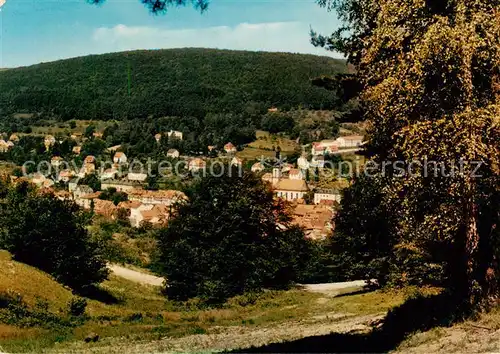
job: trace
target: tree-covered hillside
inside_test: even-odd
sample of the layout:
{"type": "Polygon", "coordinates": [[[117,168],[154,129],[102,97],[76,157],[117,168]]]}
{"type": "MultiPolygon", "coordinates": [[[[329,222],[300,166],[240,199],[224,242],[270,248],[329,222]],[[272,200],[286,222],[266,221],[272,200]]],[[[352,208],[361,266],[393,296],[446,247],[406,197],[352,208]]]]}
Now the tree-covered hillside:
{"type": "Polygon", "coordinates": [[[315,109],[334,109],[337,104],[335,93],[313,86],[310,80],[321,75],[329,75],[346,71],[345,61],[310,55],[201,49],[173,49],[167,50],[126,52],[83,57],[8,70],[0,72],[0,116],[6,118],[15,113],[38,113],[63,119],[115,119],[138,118],[150,116],[205,116],[207,112],[250,113],[265,112],[269,107],[274,106],[285,109],[299,106],[315,109]]]}

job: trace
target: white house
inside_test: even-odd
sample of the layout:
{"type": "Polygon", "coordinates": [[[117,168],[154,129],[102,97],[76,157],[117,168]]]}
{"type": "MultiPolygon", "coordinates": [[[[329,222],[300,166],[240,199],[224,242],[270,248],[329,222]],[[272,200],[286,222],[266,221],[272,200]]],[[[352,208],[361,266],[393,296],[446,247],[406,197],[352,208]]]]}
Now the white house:
{"type": "Polygon", "coordinates": [[[136,189],[141,186],[140,185],[140,184],[136,182],[132,182],[121,180],[116,180],[110,179],[112,180],[105,180],[101,182],[101,189],[104,190],[111,188],[115,188],[118,192],[127,192],[127,193],[136,189]]]}
{"type": "Polygon", "coordinates": [[[179,140],[183,140],[183,133],[179,131],[171,130],[168,133],[167,131],[167,136],[170,138],[174,138],[179,140]]]}
{"type": "Polygon", "coordinates": [[[309,161],[304,157],[300,157],[297,161],[298,167],[303,170],[307,170],[309,167],[309,161]]]}
{"type": "Polygon", "coordinates": [[[130,181],[144,182],[147,178],[147,174],[143,173],[136,173],[130,172],[132,173],[128,173],[127,178],[130,181]]]}
{"type": "Polygon", "coordinates": [[[340,145],[337,138],[337,140],[325,140],[318,142],[313,142],[312,147],[311,153],[314,157],[315,156],[333,153],[333,152],[338,151],[338,149],[340,145]]]}
{"type": "Polygon", "coordinates": [[[305,195],[309,190],[305,181],[303,180],[282,179],[278,181],[278,182],[274,188],[277,196],[288,201],[298,200],[299,199],[303,199],[305,195]]]}
{"type": "Polygon", "coordinates": [[[289,172],[289,179],[294,180],[302,180],[304,179],[304,175],[300,169],[291,169],[289,172]]]}
{"type": "Polygon", "coordinates": [[[59,156],[55,156],[51,158],[51,165],[57,168],[58,167],[60,166],[63,161],[63,158],[59,156]]]}
{"type": "Polygon", "coordinates": [[[113,158],[113,162],[116,164],[123,164],[127,163],[127,156],[122,152],[116,152],[113,158]]]}
{"type": "Polygon", "coordinates": [[[118,172],[119,171],[115,168],[111,168],[104,170],[101,174],[100,178],[102,179],[100,180],[113,179],[117,176],[118,172]]]}
{"type": "Polygon", "coordinates": [[[281,172],[284,173],[291,171],[294,167],[293,165],[289,163],[286,163],[281,166],[281,172]]]}
{"type": "Polygon", "coordinates": [[[352,147],[357,147],[362,145],[364,138],[363,136],[359,135],[351,135],[353,136],[348,136],[340,137],[336,140],[340,148],[341,147],[345,148],[352,147]]]}
{"type": "Polygon", "coordinates": [[[91,187],[90,187],[86,185],[78,185],[73,191],[74,198],[77,199],[84,195],[90,194],[94,192],[91,187]]]}
{"type": "Polygon", "coordinates": [[[0,152],[6,152],[10,149],[9,145],[4,141],[6,140],[1,139],[0,142],[0,152]]]}
{"type": "Polygon", "coordinates": [[[311,161],[311,167],[325,168],[324,167],[325,163],[325,159],[324,156],[320,155],[321,156],[313,156],[312,160],[311,161]]]}
{"type": "Polygon", "coordinates": [[[167,157],[174,158],[179,158],[180,154],[178,150],[174,149],[169,149],[167,152],[167,157]]]}
{"type": "Polygon", "coordinates": [[[70,181],[74,175],[73,171],[69,170],[70,169],[66,169],[61,171],[60,172],[58,176],[58,180],[61,181],[66,182],[66,183],[70,181]]]}
{"type": "Polygon", "coordinates": [[[257,173],[263,171],[265,169],[263,164],[259,162],[258,162],[254,164],[253,164],[251,168],[251,171],[255,173],[257,173]]]}
{"type": "Polygon", "coordinates": [[[322,200],[333,201],[340,203],[341,199],[341,195],[339,191],[334,189],[316,189],[314,195],[314,204],[320,204],[322,200]]]}
{"type": "Polygon", "coordinates": [[[75,146],[72,148],[72,152],[76,155],[79,155],[81,152],[81,146],[75,146]]]}
{"type": "Polygon", "coordinates": [[[162,134],[160,133],[156,133],[158,134],[154,134],[156,135],[154,136],[157,143],[160,143],[162,136],[162,134]]]}
{"type": "Polygon", "coordinates": [[[172,190],[163,190],[153,191],[147,190],[135,189],[127,192],[130,201],[137,201],[143,204],[159,205],[163,205],[170,206],[183,201],[187,199],[186,195],[180,191],[172,190]]]}
{"type": "Polygon", "coordinates": [[[233,159],[231,161],[231,165],[234,166],[238,167],[242,166],[243,162],[243,160],[241,158],[237,157],[233,157],[233,159]]]}
{"type": "MultiPolygon", "coordinates": [[[[47,150],[52,146],[54,145],[56,141],[54,137],[55,136],[50,135],[46,135],[44,139],[44,144],[47,150]]],[[[11,138],[10,140],[12,140],[11,138]]]]}
{"type": "Polygon", "coordinates": [[[188,169],[191,171],[198,171],[202,170],[206,168],[206,162],[200,158],[196,158],[192,160],[191,160],[188,165],[188,169]]]}

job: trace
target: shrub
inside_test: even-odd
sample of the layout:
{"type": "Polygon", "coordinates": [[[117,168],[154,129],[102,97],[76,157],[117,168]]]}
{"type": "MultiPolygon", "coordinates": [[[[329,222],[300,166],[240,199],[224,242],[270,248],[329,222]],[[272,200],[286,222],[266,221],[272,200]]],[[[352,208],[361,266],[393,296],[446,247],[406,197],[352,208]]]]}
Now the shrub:
{"type": "Polygon", "coordinates": [[[69,315],[76,317],[79,317],[84,315],[86,310],[87,302],[84,298],[76,297],[74,297],[69,301],[68,306],[68,311],[69,315]]]}

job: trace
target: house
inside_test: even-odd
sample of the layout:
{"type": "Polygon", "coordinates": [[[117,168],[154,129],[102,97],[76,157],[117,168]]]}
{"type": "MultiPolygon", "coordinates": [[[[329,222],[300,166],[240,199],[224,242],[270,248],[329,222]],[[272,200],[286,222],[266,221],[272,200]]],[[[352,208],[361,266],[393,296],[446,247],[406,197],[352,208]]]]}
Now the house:
{"type": "Polygon", "coordinates": [[[118,208],[123,208],[128,210],[129,215],[129,219],[131,226],[135,227],[139,227],[141,223],[144,219],[142,212],[146,210],[152,210],[155,205],[145,205],[138,201],[125,201],[127,202],[122,202],[118,204],[118,208]]]}
{"type": "Polygon", "coordinates": [[[101,189],[104,190],[111,188],[115,188],[118,192],[128,192],[137,189],[141,187],[140,183],[136,182],[121,180],[110,179],[108,180],[103,180],[101,183],[101,189]]]}
{"type": "Polygon", "coordinates": [[[299,169],[291,169],[289,172],[289,179],[294,180],[303,180],[304,178],[304,176],[301,170],[299,169]]]}
{"type": "Polygon", "coordinates": [[[326,148],[319,143],[317,142],[316,142],[312,144],[311,153],[313,156],[324,155],[325,153],[326,148]]]}
{"type": "Polygon", "coordinates": [[[148,176],[144,173],[136,173],[130,172],[129,174],[128,172],[127,179],[130,181],[141,182],[145,182],[148,176]]]}
{"type": "Polygon", "coordinates": [[[90,209],[93,203],[95,204],[101,193],[102,192],[95,192],[87,194],[86,194],[78,196],[78,198],[75,194],[75,203],[85,209],[90,209]]]}
{"type": "Polygon", "coordinates": [[[54,145],[56,141],[54,137],[55,136],[50,135],[46,135],[44,139],[44,144],[47,150],[52,146],[54,145]]]}
{"type": "Polygon", "coordinates": [[[64,201],[65,200],[72,200],[73,198],[72,194],[69,192],[65,190],[61,190],[54,193],[55,197],[60,200],[64,201]]]}
{"type": "Polygon", "coordinates": [[[127,156],[122,152],[116,152],[113,158],[113,162],[116,164],[123,164],[127,163],[127,156]]]}
{"type": "Polygon", "coordinates": [[[1,139],[0,142],[0,152],[5,152],[9,151],[10,147],[9,146],[5,141],[6,140],[1,139]]]}
{"type": "Polygon", "coordinates": [[[145,210],[141,211],[141,216],[142,220],[140,220],[137,226],[141,226],[143,223],[147,222],[153,225],[166,225],[168,221],[170,215],[168,210],[165,206],[157,205],[150,210],[145,210]]]}
{"type": "Polygon", "coordinates": [[[206,162],[200,158],[195,158],[189,162],[188,167],[189,171],[197,171],[204,170],[206,167],[206,162]]]}
{"type": "Polygon", "coordinates": [[[103,135],[103,133],[99,132],[94,132],[93,135],[94,138],[97,138],[102,139],[103,135]]]}
{"type": "Polygon", "coordinates": [[[91,174],[95,172],[96,168],[95,169],[95,164],[91,163],[88,163],[84,165],[83,170],[84,175],[91,174]]]}
{"type": "Polygon", "coordinates": [[[243,163],[243,160],[240,158],[235,156],[231,161],[231,164],[232,166],[241,167],[243,163]]]}
{"type": "Polygon", "coordinates": [[[105,150],[108,152],[115,152],[121,148],[121,145],[116,145],[111,147],[110,147],[105,150]]]}
{"type": "Polygon", "coordinates": [[[255,173],[257,173],[263,171],[265,169],[264,165],[260,162],[256,162],[258,163],[253,164],[251,168],[251,171],[255,173]]]}
{"type": "MultiPolygon", "coordinates": [[[[16,142],[16,143],[19,142],[20,139],[19,138],[16,134],[11,134],[10,138],[9,136],[9,141],[16,142]]],[[[54,141],[55,143],[55,140],[54,141]]]]}
{"type": "MultiPolygon", "coordinates": [[[[35,173],[33,174],[32,174],[30,179],[32,183],[38,186],[38,187],[42,187],[46,185],[51,183],[46,181],[50,181],[50,179],[48,179],[41,173],[35,173]]],[[[53,182],[52,183],[53,185],[53,182]]]]}
{"type": "Polygon", "coordinates": [[[291,171],[294,167],[293,165],[288,163],[283,163],[285,164],[282,164],[281,168],[281,172],[284,173],[291,171]]]}
{"type": "Polygon", "coordinates": [[[140,227],[144,222],[148,222],[154,225],[162,224],[164,225],[168,221],[170,214],[170,208],[166,206],[162,205],[143,204],[139,202],[135,201],[126,201],[128,202],[123,202],[118,205],[118,208],[123,208],[129,211],[129,219],[132,227],[140,227]]]}
{"type": "Polygon", "coordinates": [[[167,157],[174,158],[179,158],[180,154],[178,150],[174,149],[169,149],[167,152],[167,157]]]}
{"type": "Polygon", "coordinates": [[[338,151],[340,144],[337,139],[335,140],[324,140],[320,142],[313,142],[312,147],[311,154],[314,156],[329,154],[333,153],[337,151],[338,151]]]}
{"type": "Polygon", "coordinates": [[[210,144],[207,148],[209,152],[211,152],[215,150],[216,150],[216,146],[211,145],[210,144]]]}
{"type": "Polygon", "coordinates": [[[167,135],[169,139],[174,138],[179,140],[183,140],[183,133],[179,131],[169,130],[171,131],[167,132],[167,135]]]}
{"type": "Polygon", "coordinates": [[[61,164],[64,161],[62,157],[58,156],[55,156],[51,158],[51,165],[56,168],[58,168],[61,164]]]}
{"type": "Polygon", "coordinates": [[[305,157],[301,156],[297,161],[297,166],[298,164],[299,169],[305,170],[309,169],[310,166],[309,162],[305,157]]]}
{"type": "Polygon", "coordinates": [[[83,196],[84,195],[90,194],[94,192],[91,187],[90,187],[86,185],[78,185],[75,189],[74,187],[73,193],[74,199],[77,199],[83,196]]]}
{"type": "Polygon", "coordinates": [[[340,137],[336,140],[338,144],[339,147],[347,148],[352,147],[358,147],[362,145],[364,138],[363,136],[359,135],[351,135],[353,136],[348,136],[340,137]]]}
{"type": "Polygon", "coordinates": [[[170,206],[188,199],[187,198],[186,195],[180,191],[172,190],[161,190],[155,191],[136,189],[127,192],[130,201],[138,201],[144,204],[159,205],[163,205],[170,206]]]}
{"type": "Polygon", "coordinates": [[[334,201],[338,203],[340,203],[341,199],[341,194],[338,190],[334,189],[316,189],[314,192],[314,204],[319,204],[323,201],[334,201]]]}
{"type": "Polygon", "coordinates": [[[274,107],[272,107],[268,109],[269,114],[270,113],[274,113],[278,112],[278,108],[274,107]]]}
{"type": "Polygon", "coordinates": [[[273,169],[272,173],[266,173],[262,176],[262,180],[266,182],[268,182],[273,186],[277,185],[278,183],[282,178],[282,174],[280,169],[278,168],[273,168],[273,169]]]}
{"type": "Polygon", "coordinates": [[[226,153],[236,153],[237,151],[236,147],[230,142],[228,142],[228,143],[224,145],[224,149],[226,153]]]}
{"type": "Polygon", "coordinates": [[[75,146],[72,148],[72,152],[76,155],[79,155],[81,152],[81,146],[75,146]]]}
{"type": "Polygon", "coordinates": [[[80,181],[76,178],[73,178],[68,181],[68,188],[69,192],[74,193],[74,192],[78,187],[78,181],[80,181]]]}
{"type": "Polygon", "coordinates": [[[117,208],[112,201],[107,200],[103,200],[96,198],[93,199],[94,203],[94,212],[99,215],[104,216],[104,217],[114,219],[115,217],[116,212],[117,208]]]}
{"type": "Polygon", "coordinates": [[[6,142],[7,146],[10,148],[14,147],[15,146],[14,142],[13,142],[10,140],[6,142]]]}
{"type": "Polygon", "coordinates": [[[325,163],[325,159],[324,156],[313,156],[311,162],[311,167],[324,168],[325,163]]]}
{"type": "Polygon", "coordinates": [[[67,183],[71,180],[74,175],[73,171],[69,170],[70,169],[66,169],[61,171],[60,170],[58,177],[58,181],[61,181],[67,183]]]}
{"type": "Polygon", "coordinates": [[[154,135],[154,137],[157,143],[160,143],[162,136],[162,134],[158,133],[154,135]]]}
{"type": "Polygon", "coordinates": [[[74,134],[73,132],[70,136],[71,139],[76,140],[81,140],[81,139],[83,135],[82,133],[76,132],[74,134]]]}
{"type": "Polygon", "coordinates": [[[281,179],[276,184],[274,188],[277,196],[288,201],[298,200],[300,199],[304,199],[304,196],[309,190],[305,181],[303,180],[281,179]]]}
{"type": "Polygon", "coordinates": [[[111,168],[104,170],[100,175],[101,180],[112,179],[113,179],[117,176],[118,172],[119,171],[115,168],[111,168]]]}
{"type": "Polygon", "coordinates": [[[84,164],[95,164],[96,160],[95,156],[89,155],[84,159],[84,164]]]}
{"type": "Polygon", "coordinates": [[[304,228],[306,237],[313,239],[323,239],[332,235],[334,227],[332,221],[335,214],[331,208],[323,205],[310,205],[298,204],[293,211],[292,218],[292,223],[304,228]]]}

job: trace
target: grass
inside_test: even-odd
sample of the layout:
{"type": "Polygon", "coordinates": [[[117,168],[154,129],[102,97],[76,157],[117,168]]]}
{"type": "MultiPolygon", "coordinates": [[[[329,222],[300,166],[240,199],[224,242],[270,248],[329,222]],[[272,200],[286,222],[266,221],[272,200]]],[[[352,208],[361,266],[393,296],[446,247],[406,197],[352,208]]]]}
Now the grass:
{"type": "MultiPolygon", "coordinates": [[[[93,297],[87,299],[88,304],[85,319],[70,326],[59,326],[51,328],[28,327],[24,328],[0,323],[0,352],[40,352],[55,348],[63,352],[83,348],[88,351],[94,346],[106,348],[114,343],[125,345],[141,343],[152,343],[160,348],[165,343],[193,335],[206,335],[216,344],[221,333],[229,336],[257,332],[268,341],[280,340],[278,333],[266,338],[277,327],[283,336],[283,329],[293,329],[298,336],[303,329],[320,327],[326,331],[340,321],[366,316],[377,316],[403,303],[417,288],[399,290],[356,293],[356,289],[350,289],[353,293],[343,293],[333,297],[327,294],[308,292],[298,289],[286,291],[266,291],[260,294],[247,294],[234,297],[218,308],[207,307],[194,300],[182,304],[167,300],[161,293],[158,287],[137,284],[112,275],[99,289],[114,301],[100,301],[93,297]],[[97,333],[100,337],[99,343],[85,344],[82,340],[91,333],[97,333]],[[169,338],[167,342],[157,340],[169,338]]],[[[50,276],[32,267],[13,261],[7,252],[0,251],[0,292],[12,291],[22,294],[25,301],[30,307],[36,306],[40,298],[47,300],[50,312],[56,315],[65,312],[69,302],[73,297],[71,291],[52,280],[50,276]]],[[[450,329],[435,329],[409,337],[399,348],[403,351],[420,346],[428,346],[447,338],[450,329]]],[[[476,321],[465,322],[462,326],[473,330],[477,325],[497,331],[500,327],[500,310],[496,310],[476,321]]],[[[497,348],[492,339],[486,338],[481,348],[497,348]]],[[[419,289],[423,294],[434,294],[440,291],[435,289],[419,289]]],[[[185,341],[183,345],[189,347],[191,342],[185,341]]]]}
{"type": "Polygon", "coordinates": [[[84,133],[86,128],[90,125],[94,125],[97,132],[103,132],[106,127],[111,125],[115,123],[115,121],[86,120],[74,120],[76,127],[72,129],[69,122],[47,121],[47,126],[32,126],[32,135],[44,135],[51,134],[53,135],[61,133],[63,134],[68,133],[84,133]]]}
{"type": "MultiPolygon", "coordinates": [[[[50,330],[41,328],[19,328],[14,326],[0,325],[0,347],[9,352],[40,352],[57,344],[57,349],[62,349],[74,342],[81,342],[90,333],[98,333],[103,343],[118,338],[125,338],[130,341],[151,341],[166,337],[182,337],[194,334],[213,333],[228,328],[258,328],[286,323],[333,312],[357,314],[369,314],[384,311],[404,299],[403,295],[399,296],[378,292],[335,298],[325,298],[323,294],[307,292],[299,289],[286,291],[266,291],[261,294],[247,294],[230,299],[221,308],[208,308],[195,301],[180,303],[169,301],[162,295],[157,287],[137,284],[113,275],[101,285],[101,290],[115,301],[104,302],[89,298],[86,313],[89,317],[81,324],[73,327],[55,328],[50,330]]],[[[43,298],[48,301],[50,311],[55,314],[62,313],[67,307],[73,296],[70,290],[57,283],[46,274],[32,267],[13,261],[7,252],[0,251],[0,292],[13,291],[22,294],[24,299],[29,306],[35,306],[37,299],[43,298]]]]}
{"type": "Polygon", "coordinates": [[[237,153],[237,156],[243,159],[252,160],[259,159],[262,157],[271,158],[275,156],[275,152],[273,149],[279,146],[283,155],[288,155],[294,152],[294,150],[300,146],[295,141],[281,136],[275,135],[265,131],[257,130],[256,135],[257,139],[249,144],[241,151],[237,153]]]}

